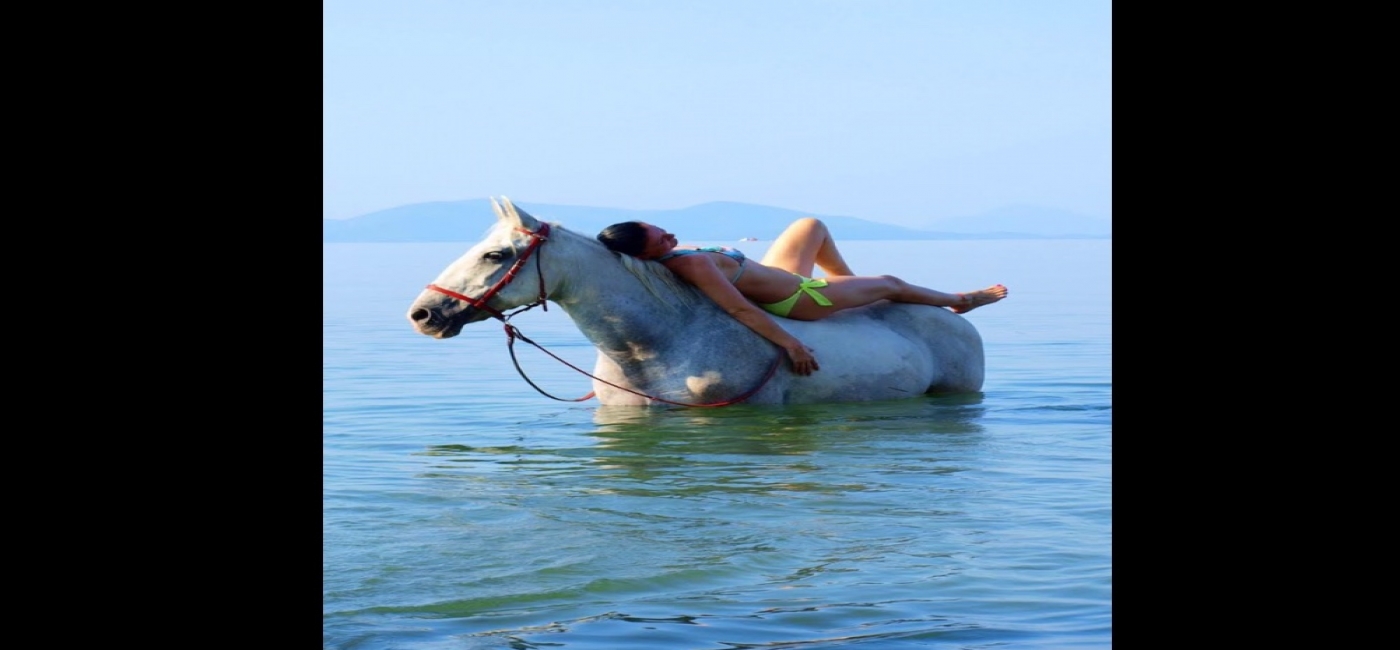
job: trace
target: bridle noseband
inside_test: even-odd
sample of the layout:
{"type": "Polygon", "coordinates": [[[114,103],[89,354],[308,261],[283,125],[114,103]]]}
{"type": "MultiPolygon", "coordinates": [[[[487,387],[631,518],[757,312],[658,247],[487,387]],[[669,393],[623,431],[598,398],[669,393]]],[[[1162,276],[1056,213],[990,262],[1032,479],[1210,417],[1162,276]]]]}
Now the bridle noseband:
{"type": "MultiPolygon", "coordinates": [[[[426,288],[449,296],[465,302],[472,307],[479,309],[504,322],[510,317],[487,304],[494,296],[513,280],[518,272],[548,237],[550,229],[549,223],[541,222],[537,232],[518,227],[514,230],[530,235],[531,241],[523,252],[502,278],[477,299],[430,283],[426,288]]],[[[540,265],[540,257],[536,257],[537,273],[539,280],[539,290],[536,300],[510,315],[538,306],[547,311],[545,283],[540,265]]]]}

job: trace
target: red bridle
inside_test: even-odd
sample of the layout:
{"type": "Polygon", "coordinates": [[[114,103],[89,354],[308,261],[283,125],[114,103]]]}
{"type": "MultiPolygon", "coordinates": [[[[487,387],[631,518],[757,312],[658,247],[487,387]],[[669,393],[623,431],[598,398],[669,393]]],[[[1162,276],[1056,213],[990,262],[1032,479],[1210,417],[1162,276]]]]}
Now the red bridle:
{"type": "MultiPolygon", "coordinates": [[[[531,231],[520,227],[514,230],[530,235],[531,241],[523,252],[502,278],[477,299],[430,283],[425,288],[453,297],[466,303],[473,307],[487,312],[499,320],[505,321],[509,318],[500,311],[488,305],[488,301],[512,281],[518,272],[544,241],[547,241],[550,228],[549,223],[541,222],[537,231],[531,231]]],[[[536,301],[524,307],[521,311],[538,305],[547,311],[546,293],[543,275],[539,262],[540,258],[536,256],[537,274],[539,278],[539,291],[536,301]]]]}

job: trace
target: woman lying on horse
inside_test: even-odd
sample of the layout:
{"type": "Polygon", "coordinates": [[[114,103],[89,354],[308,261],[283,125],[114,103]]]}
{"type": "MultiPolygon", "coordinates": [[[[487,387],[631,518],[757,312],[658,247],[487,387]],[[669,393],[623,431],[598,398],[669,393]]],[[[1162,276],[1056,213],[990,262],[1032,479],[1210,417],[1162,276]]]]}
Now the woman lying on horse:
{"type": "Polygon", "coordinates": [[[785,350],[796,373],[808,376],[820,366],[810,350],[775,322],[768,314],[800,320],[819,320],[844,309],[863,306],[881,300],[946,307],[960,314],[1005,298],[1008,290],[1000,284],[968,293],[947,293],[910,284],[894,276],[856,276],[841,256],[823,221],[807,216],[790,224],[772,245],[760,262],[748,261],[740,251],[723,247],[678,247],[676,237],[655,225],[634,221],[613,224],[598,234],[596,238],[611,250],[642,259],[657,261],[697,288],[737,320],[785,350]],[[815,265],[825,272],[825,278],[812,278],[815,265]]]}

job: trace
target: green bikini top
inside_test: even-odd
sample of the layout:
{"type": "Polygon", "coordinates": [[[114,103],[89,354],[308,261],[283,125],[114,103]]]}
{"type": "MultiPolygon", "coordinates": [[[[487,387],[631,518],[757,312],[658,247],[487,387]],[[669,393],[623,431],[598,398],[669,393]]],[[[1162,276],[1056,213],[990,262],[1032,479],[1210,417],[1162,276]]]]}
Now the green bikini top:
{"type": "Polygon", "coordinates": [[[703,252],[723,254],[737,261],[739,265],[738,270],[731,280],[731,284],[737,282],[744,272],[746,259],[745,255],[740,250],[722,246],[712,246],[692,249],[673,249],[673,251],[656,259],[656,261],[662,261],[680,256],[703,252]]]}

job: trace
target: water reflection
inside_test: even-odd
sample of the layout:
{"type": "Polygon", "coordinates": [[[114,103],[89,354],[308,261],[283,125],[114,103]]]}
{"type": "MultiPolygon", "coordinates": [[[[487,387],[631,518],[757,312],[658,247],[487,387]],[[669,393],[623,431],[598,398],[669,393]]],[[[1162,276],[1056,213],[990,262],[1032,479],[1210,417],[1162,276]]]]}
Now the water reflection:
{"type": "Polygon", "coordinates": [[[483,445],[449,444],[431,446],[421,454],[434,460],[420,478],[484,478],[504,472],[523,472],[522,481],[552,480],[557,486],[580,491],[659,496],[695,495],[705,493],[838,492],[861,491],[888,481],[890,475],[904,473],[930,476],[960,471],[982,444],[984,407],[980,393],[873,403],[774,407],[741,405],[712,409],[678,408],[595,407],[592,431],[582,434],[567,432],[483,445]]]}
{"type": "Polygon", "coordinates": [[[713,409],[600,406],[594,411],[595,435],[604,447],[638,451],[660,444],[670,444],[680,440],[702,440],[706,447],[727,440],[744,440],[754,445],[750,453],[803,453],[835,435],[879,433],[883,434],[980,433],[983,429],[979,421],[984,414],[981,393],[851,404],[797,405],[779,407],[738,405],[713,409]]]}

